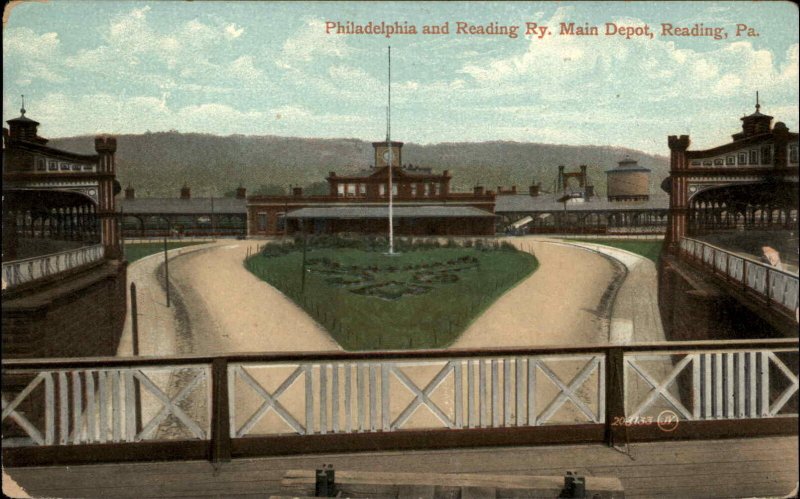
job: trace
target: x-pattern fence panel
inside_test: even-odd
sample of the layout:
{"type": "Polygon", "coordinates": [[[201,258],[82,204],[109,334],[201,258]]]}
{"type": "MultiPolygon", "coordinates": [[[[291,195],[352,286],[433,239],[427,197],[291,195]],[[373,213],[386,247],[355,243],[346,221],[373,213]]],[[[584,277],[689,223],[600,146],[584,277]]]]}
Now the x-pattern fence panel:
{"type": "Polygon", "coordinates": [[[228,365],[230,432],[232,438],[270,434],[313,434],[387,431],[436,428],[496,428],[516,426],[535,426],[565,422],[603,423],[605,418],[605,372],[604,355],[536,357],[528,356],[430,361],[335,362],[270,365],[247,363],[228,365]],[[264,420],[271,412],[278,416],[268,425],[264,420]]]}
{"type": "Polygon", "coordinates": [[[4,390],[2,396],[2,419],[5,436],[9,437],[6,445],[77,445],[85,443],[113,443],[175,438],[163,427],[169,417],[173,426],[182,426],[181,438],[208,439],[208,391],[210,375],[209,367],[182,367],[168,370],[153,370],[133,368],[43,371],[34,375],[11,372],[4,372],[4,382],[12,382],[23,388],[12,396],[4,390]],[[201,401],[190,408],[187,402],[192,396],[201,401]],[[9,421],[14,422],[19,433],[6,426],[9,421]]]}
{"type": "MultiPolygon", "coordinates": [[[[369,434],[384,442],[398,437],[391,434],[410,430],[424,441],[418,431],[461,431],[453,438],[474,438],[472,430],[487,430],[485,435],[559,435],[562,427],[571,425],[588,436],[604,424],[608,442],[621,418],[649,418],[669,409],[681,421],[743,419],[758,432],[757,419],[778,418],[764,427],[787,426],[798,413],[798,352],[796,339],[717,342],[686,342],[620,346],[560,347],[523,350],[461,351],[277,354],[243,354],[227,357],[188,357],[184,358],[5,360],[2,393],[3,451],[24,451],[47,457],[48,447],[94,444],[92,452],[114,457],[115,449],[146,441],[151,445],[191,443],[194,450],[209,440],[212,459],[238,452],[266,452],[287,437],[369,434]]],[[[334,445],[333,439],[309,439],[309,445],[334,445]]],[[[704,431],[696,425],[685,428],[704,431]]]]}
{"type": "Polygon", "coordinates": [[[729,350],[704,353],[660,353],[656,354],[642,353],[627,354],[624,361],[625,371],[626,414],[630,417],[656,416],[660,411],[669,410],[681,420],[698,420],[763,418],[797,415],[798,369],[798,352],[794,350],[767,350],[733,351],[729,350]]]}

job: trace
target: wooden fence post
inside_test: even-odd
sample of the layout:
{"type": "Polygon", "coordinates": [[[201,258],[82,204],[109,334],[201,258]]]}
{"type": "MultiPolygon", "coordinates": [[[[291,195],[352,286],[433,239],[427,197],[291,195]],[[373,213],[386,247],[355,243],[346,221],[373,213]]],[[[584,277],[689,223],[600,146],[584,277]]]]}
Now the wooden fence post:
{"type": "Polygon", "coordinates": [[[231,446],[229,400],[228,385],[228,367],[227,358],[214,358],[212,365],[212,403],[211,438],[211,459],[214,463],[230,461],[232,455],[231,446]]]}
{"type": "Polygon", "coordinates": [[[625,424],[624,383],[624,353],[622,347],[610,347],[606,353],[605,380],[605,394],[606,418],[605,441],[607,445],[613,447],[627,441],[627,428],[625,424]]]}

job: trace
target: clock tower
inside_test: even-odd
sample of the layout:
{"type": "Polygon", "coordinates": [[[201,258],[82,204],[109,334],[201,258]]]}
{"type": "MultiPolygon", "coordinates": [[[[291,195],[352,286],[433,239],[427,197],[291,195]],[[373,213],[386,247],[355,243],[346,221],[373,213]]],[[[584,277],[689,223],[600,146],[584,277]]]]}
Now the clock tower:
{"type": "Polygon", "coordinates": [[[400,167],[402,163],[401,160],[401,153],[403,142],[392,141],[390,142],[383,141],[381,142],[374,142],[372,143],[375,155],[374,160],[374,164],[376,168],[388,166],[389,164],[389,146],[391,146],[392,167],[400,167]]]}

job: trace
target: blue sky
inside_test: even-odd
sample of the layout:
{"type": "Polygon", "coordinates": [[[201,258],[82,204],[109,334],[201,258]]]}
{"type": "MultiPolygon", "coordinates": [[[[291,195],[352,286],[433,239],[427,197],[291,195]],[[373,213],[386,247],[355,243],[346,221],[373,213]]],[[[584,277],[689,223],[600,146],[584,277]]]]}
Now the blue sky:
{"type": "Polygon", "coordinates": [[[694,149],[724,143],[739,128],[739,117],[753,110],[755,90],[761,92],[762,110],[798,130],[798,9],[790,2],[539,2],[535,3],[377,2],[101,2],[68,0],[15,6],[3,33],[3,120],[18,116],[19,94],[25,94],[29,116],[42,122],[41,134],[48,137],[171,130],[231,134],[380,139],[385,136],[386,46],[392,44],[393,86],[393,139],[421,143],[504,140],[583,145],[616,145],[667,155],[666,135],[691,133],[694,149]],[[557,32],[561,21],[601,26],[608,22],[632,26],[650,25],[654,38],[548,36],[544,38],[454,34],[457,21],[479,25],[539,23],[557,32]],[[405,22],[417,26],[449,22],[451,35],[326,35],[325,22],[405,22]],[[661,22],[690,27],[696,23],[726,28],[729,38],[661,37],[661,22]],[[759,37],[734,36],[738,22],[756,28],[759,37]]]}

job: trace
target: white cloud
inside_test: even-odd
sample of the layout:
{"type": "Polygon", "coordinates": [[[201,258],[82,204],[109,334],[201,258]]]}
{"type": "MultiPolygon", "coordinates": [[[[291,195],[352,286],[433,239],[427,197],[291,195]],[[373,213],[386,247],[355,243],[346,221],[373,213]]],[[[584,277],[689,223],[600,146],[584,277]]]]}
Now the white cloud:
{"type": "Polygon", "coordinates": [[[254,62],[254,58],[251,56],[241,56],[230,63],[229,70],[232,75],[242,79],[242,80],[249,81],[257,80],[263,76],[263,71],[255,67],[254,62]]]}
{"type": "Polygon", "coordinates": [[[244,33],[245,29],[242,27],[238,27],[234,22],[225,26],[225,37],[229,39],[233,39],[238,38],[244,33]]]}
{"type": "Polygon", "coordinates": [[[60,41],[57,33],[53,32],[38,34],[31,29],[26,27],[10,28],[3,33],[3,55],[6,60],[13,61],[17,76],[13,82],[23,87],[38,79],[54,83],[60,83],[66,80],[59,70],[60,48],[60,41]]]}
{"type": "Polygon", "coordinates": [[[275,61],[278,66],[284,69],[297,69],[298,63],[307,63],[318,57],[334,57],[341,58],[352,52],[342,37],[325,33],[325,22],[320,19],[311,19],[306,21],[305,26],[297,31],[295,35],[287,39],[284,43],[280,57],[275,61]]]}

